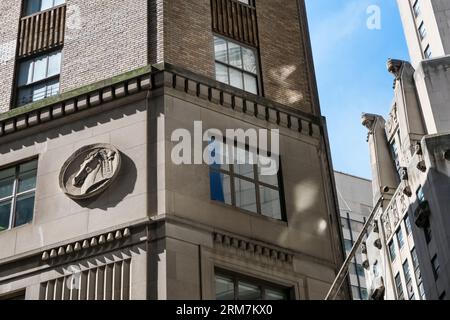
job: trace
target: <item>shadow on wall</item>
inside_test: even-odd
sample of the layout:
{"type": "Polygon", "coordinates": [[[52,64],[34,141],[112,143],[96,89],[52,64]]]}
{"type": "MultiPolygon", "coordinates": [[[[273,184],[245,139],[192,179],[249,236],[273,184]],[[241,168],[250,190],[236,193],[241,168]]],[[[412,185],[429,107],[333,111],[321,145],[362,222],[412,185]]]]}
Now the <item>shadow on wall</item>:
{"type": "MultiPolygon", "coordinates": [[[[111,109],[107,109],[106,106],[100,109],[90,109],[75,115],[57,120],[26,130],[22,134],[13,135],[15,140],[6,142],[0,145],[0,156],[15,151],[27,148],[34,147],[37,155],[44,153],[47,147],[46,143],[52,140],[60,139],[65,136],[69,136],[93,128],[100,127],[109,123],[132,116],[138,113],[145,112],[146,107],[144,102],[136,102],[124,107],[111,109]],[[97,113],[100,111],[105,111],[102,113],[97,113]]],[[[111,187],[92,199],[74,201],[81,206],[90,209],[100,209],[106,211],[110,208],[116,207],[127,195],[133,193],[137,179],[137,168],[133,161],[121,150],[122,162],[122,166],[118,175],[111,187]]],[[[78,143],[77,139],[73,139],[69,141],[74,145],[78,143]]],[[[113,127],[107,130],[114,131],[113,127]]],[[[93,137],[86,137],[89,139],[93,137]]]]}
{"type": "Polygon", "coordinates": [[[22,132],[17,133],[15,140],[5,142],[4,145],[0,145],[0,155],[5,154],[38,144],[45,143],[50,140],[56,139],[92,128],[131,116],[138,113],[147,111],[144,102],[135,102],[135,104],[125,107],[108,110],[106,106],[104,107],[89,109],[71,116],[50,122],[48,127],[44,124],[25,130],[26,137],[22,132]],[[106,111],[102,114],[99,114],[98,111],[106,111]],[[45,128],[43,132],[43,127],[45,128]]]}

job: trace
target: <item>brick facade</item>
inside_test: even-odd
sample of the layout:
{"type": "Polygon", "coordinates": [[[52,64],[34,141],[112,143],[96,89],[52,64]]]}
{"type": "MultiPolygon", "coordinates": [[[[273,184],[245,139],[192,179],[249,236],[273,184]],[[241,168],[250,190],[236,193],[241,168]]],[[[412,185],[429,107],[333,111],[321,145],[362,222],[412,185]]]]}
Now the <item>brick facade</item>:
{"type": "Polygon", "coordinates": [[[215,77],[214,62],[214,58],[213,35],[211,29],[211,17],[210,0],[186,0],[182,1],[172,0],[164,0],[164,11],[165,15],[164,24],[164,41],[165,45],[164,60],[169,63],[180,66],[200,74],[214,78],[215,77]]]}
{"type": "Polygon", "coordinates": [[[14,69],[17,39],[19,23],[18,20],[20,17],[20,6],[16,0],[2,0],[0,3],[0,10],[2,17],[2,21],[0,29],[0,113],[9,110],[14,76],[14,69]]]}
{"type": "Polygon", "coordinates": [[[299,18],[299,9],[298,5],[304,5],[302,0],[298,1],[274,0],[259,0],[256,5],[257,9],[258,22],[260,45],[260,55],[264,85],[265,96],[280,103],[294,107],[301,107],[302,111],[312,112],[311,101],[311,96],[305,47],[307,44],[302,34],[303,33],[299,18]]]}
{"type": "MultiPolygon", "coordinates": [[[[147,65],[164,61],[179,66],[208,77],[215,78],[213,36],[211,24],[211,0],[153,0],[149,1],[139,0],[90,1],[74,0],[67,0],[66,36],[64,42],[61,76],[61,91],[66,92],[91,83],[147,65]]],[[[259,46],[261,73],[264,96],[277,102],[308,112],[317,114],[313,107],[314,97],[311,72],[312,66],[308,57],[309,41],[307,34],[305,18],[301,13],[304,8],[304,0],[257,0],[256,6],[259,36],[259,46]]],[[[3,1],[1,7],[10,21],[2,26],[0,32],[5,42],[17,40],[17,20],[20,16],[19,6],[3,1]]],[[[14,60],[12,59],[2,66],[0,73],[3,83],[0,89],[0,110],[8,111],[14,73],[14,60]]]]}
{"type": "Polygon", "coordinates": [[[61,74],[61,88],[63,92],[129,71],[146,65],[148,60],[147,43],[148,34],[147,21],[147,0],[117,0],[99,1],[67,0],[67,14],[66,33],[61,74]],[[77,21],[77,12],[79,12],[81,26],[77,21]]]}

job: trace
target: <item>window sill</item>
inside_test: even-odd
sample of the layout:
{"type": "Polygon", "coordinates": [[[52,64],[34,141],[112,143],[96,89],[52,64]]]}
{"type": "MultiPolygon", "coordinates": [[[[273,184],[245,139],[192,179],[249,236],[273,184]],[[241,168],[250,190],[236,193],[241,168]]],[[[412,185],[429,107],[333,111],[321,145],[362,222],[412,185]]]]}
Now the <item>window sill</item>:
{"type": "Polygon", "coordinates": [[[238,212],[244,214],[272,223],[276,223],[284,227],[288,227],[288,222],[284,220],[281,220],[273,218],[256,213],[231,205],[217,201],[213,200],[210,200],[210,203],[224,208],[233,210],[238,212]]]}

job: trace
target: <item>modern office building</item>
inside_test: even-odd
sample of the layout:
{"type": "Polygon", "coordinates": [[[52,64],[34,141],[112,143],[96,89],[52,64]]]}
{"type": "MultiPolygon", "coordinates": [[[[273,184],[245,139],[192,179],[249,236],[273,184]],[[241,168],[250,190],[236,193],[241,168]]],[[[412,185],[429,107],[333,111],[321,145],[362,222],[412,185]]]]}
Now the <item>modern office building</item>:
{"type": "MultiPolygon", "coordinates": [[[[2,0],[0,4],[1,87],[0,92],[0,298],[21,299],[323,299],[343,261],[339,216],[325,120],[320,114],[304,0],[112,0],[108,1],[54,0],[2,0]],[[219,147],[202,157],[210,147],[220,145],[219,132],[238,130],[234,135],[226,136],[225,156],[237,151],[259,157],[257,162],[206,162],[221,152],[219,147]],[[271,130],[270,148],[261,135],[256,150],[250,142],[254,132],[263,133],[271,130]],[[266,171],[268,163],[278,170],[266,171]]],[[[344,290],[340,297],[347,298],[349,293],[344,290]]]]}
{"type": "Polygon", "coordinates": [[[395,78],[394,97],[391,111],[386,122],[381,115],[363,114],[363,123],[369,130],[369,140],[373,177],[373,202],[382,204],[367,242],[366,266],[370,273],[369,280],[377,298],[418,300],[423,299],[450,299],[450,219],[448,213],[450,202],[450,83],[448,72],[450,67],[449,46],[450,41],[449,24],[450,2],[435,0],[399,1],[398,2],[412,62],[389,60],[387,66],[395,78]]]}
{"type": "MultiPolygon", "coordinates": [[[[348,255],[362,231],[366,221],[372,210],[372,186],[371,181],[344,173],[339,172],[335,172],[336,190],[337,190],[339,207],[344,241],[344,248],[348,255]]],[[[351,287],[352,298],[355,300],[368,300],[368,293],[365,276],[365,270],[362,264],[362,255],[361,248],[351,263],[349,270],[349,280],[351,287]]]]}

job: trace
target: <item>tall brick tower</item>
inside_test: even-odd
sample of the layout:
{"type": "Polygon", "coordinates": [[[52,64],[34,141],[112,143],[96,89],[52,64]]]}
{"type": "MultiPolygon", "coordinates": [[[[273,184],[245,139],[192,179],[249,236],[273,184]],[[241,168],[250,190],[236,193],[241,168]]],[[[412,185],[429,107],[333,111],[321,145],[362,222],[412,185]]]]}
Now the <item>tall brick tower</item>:
{"type": "MultiPolygon", "coordinates": [[[[108,1],[54,0],[5,0],[1,4],[0,117],[0,299],[98,299],[324,299],[343,259],[343,254],[325,120],[320,114],[305,9],[304,0],[112,0],[108,1]],[[220,165],[177,163],[173,158],[176,132],[188,133],[198,141],[198,124],[204,130],[279,130],[279,151],[261,147],[255,153],[276,158],[280,171],[263,176],[260,164],[243,164],[236,162],[220,165]]],[[[193,144],[192,155],[198,155],[198,144],[193,144]]],[[[243,153],[251,152],[244,143],[243,153]]],[[[208,147],[207,139],[200,147],[208,147]]]]}

